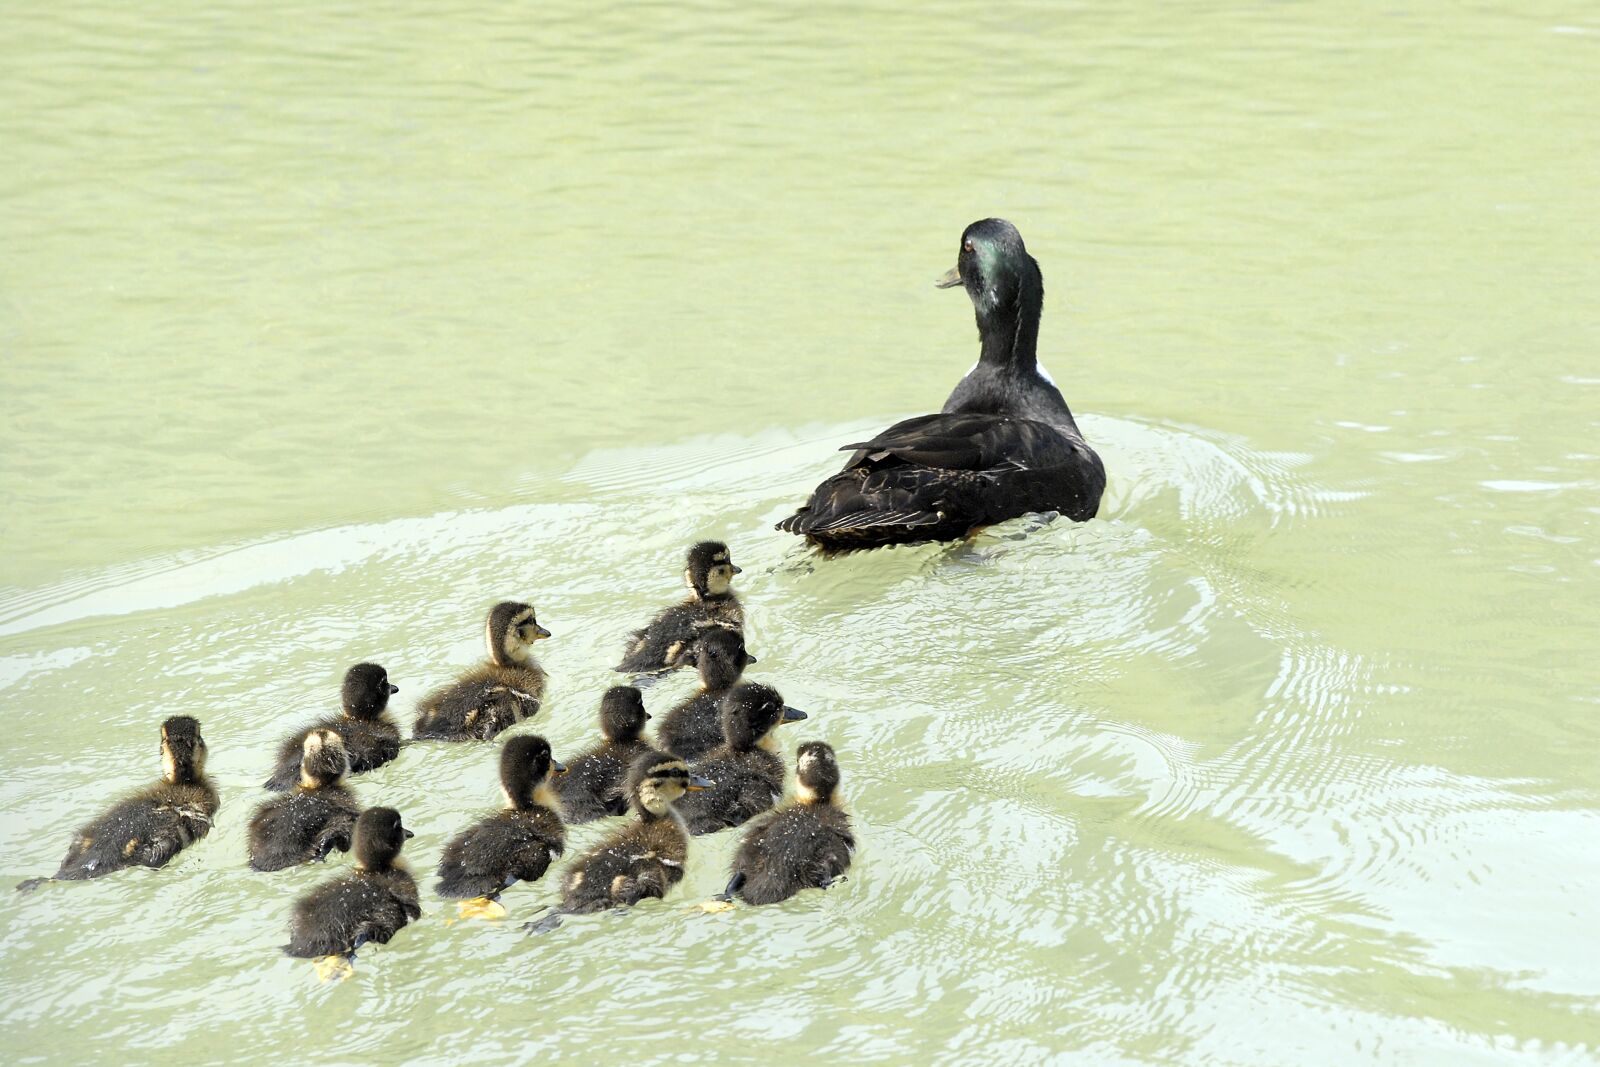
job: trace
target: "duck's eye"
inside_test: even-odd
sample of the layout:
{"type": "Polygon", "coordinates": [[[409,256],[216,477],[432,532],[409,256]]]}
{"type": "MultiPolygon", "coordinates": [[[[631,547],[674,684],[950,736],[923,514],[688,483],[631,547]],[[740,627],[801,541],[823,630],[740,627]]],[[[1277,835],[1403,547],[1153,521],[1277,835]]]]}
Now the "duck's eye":
{"type": "Polygon", "coordinates": [[[963,241],[963,252],[970,253],[974,252],[974,244],[969,240],[963,241]]]}

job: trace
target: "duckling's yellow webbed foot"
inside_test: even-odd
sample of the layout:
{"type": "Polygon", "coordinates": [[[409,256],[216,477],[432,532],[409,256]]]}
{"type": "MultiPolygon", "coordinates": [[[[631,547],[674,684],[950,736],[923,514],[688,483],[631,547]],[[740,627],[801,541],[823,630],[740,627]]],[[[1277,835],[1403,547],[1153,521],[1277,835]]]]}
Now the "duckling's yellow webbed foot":
{"type": "Polygon", "coordinates": [[[734,910],[735,906],[734,901],[722,899],[713,899],[702,902],[693,909],[705,914],[717,914],[734,910]]]}
{"type": "Polygon", "coordinates": [[[459,920],[478,918],[490,920],[498,920],[506,917],[508,913],[507,909],[497,901],[486,897],[480,897],[467,900],[459,901],[457,905],[459,920]]]}
{"type": "Polygon", "coordinates": [[[342,981],[350,977],[354,972],[353,964],[349,957],[335,954],[323,956],[315,959],[314,964],[319,980],[324,983],[332,981],[342,981]]]}

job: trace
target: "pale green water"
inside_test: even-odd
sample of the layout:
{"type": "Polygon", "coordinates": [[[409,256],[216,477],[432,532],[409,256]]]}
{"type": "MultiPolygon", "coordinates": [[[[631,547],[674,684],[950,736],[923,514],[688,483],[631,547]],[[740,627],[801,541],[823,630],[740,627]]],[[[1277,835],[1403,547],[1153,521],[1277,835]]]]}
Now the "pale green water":
{"type": "MultiPolygon", "coordinates": [[[[921,6],[903,13],[641,8],[542,16],[498,4],[395,15],[360,6],[211,3],[10,11],[0,54],[0,514],[0,694],[9,730],[0,780],[0,871],[9,881],[54,870],[73,824],[157,773],[156,724],[167,713],[201,717],[225,800],[217,831],[169,869],[0,897],[0,1019],[11,1056],[213,1062],[512,1062],[550,1053],[622,1060],[1335,1064],[1600,1062],[1600,666],[1600,223],[1600,15],[1587,3],[1164,6],[921,6]],[[761,678],[814,715],[786,739],[826,738],[839,749],[863,847],[849,882],[780,907],[701,919],[683,909],[719,887],[735,835],[695,840],[687,883],[667,901],[526,941],[513,924],[446,926],[441,902],[335,988],[279,954],[290,897],[329,871],[247,872],[243,832],[274,740],[333,701],[345,665],[378,658],[403,688],[396,710],[475,656],[482,611],[498,596],[530,596],[551,630],[552,697],[536,725],[565,753],[585,743],[623,631],[675,595],[682,548],[702,534],[734,544],[761,678]],[[1016,221],[1047,277],[1042,352],[1111,473],[1099,521],[817,564],[771,524],[837,463],[836,444],[939,403],[977,352],[968,303],[932,289],[967,221],[993,213],[1016,221]]],[[[414,870],[430,874],[445,836],[495,801],[493,748],[423,748],[357,783],[361,798],[405,811],[414,870]]],[[[507,894],[518,918],[554,898],[553,882],[507,894]]]]}

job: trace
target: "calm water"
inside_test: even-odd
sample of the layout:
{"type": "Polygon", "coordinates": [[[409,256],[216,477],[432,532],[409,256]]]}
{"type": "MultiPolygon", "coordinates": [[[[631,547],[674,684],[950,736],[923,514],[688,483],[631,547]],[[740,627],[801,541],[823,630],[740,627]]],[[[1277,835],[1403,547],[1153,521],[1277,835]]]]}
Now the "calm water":
{"type": "MultiPolygon", "coordinates": [[[[55,1062],[124,1054],[137,1061],[517,1062],[548,1053],[636,1059],[1259,1064],[1600,1063],[1600,664],[1600,211],[1600,15],[1590,3],[1141,5],[918,5],[914,13],[579,7],[539,18],[506,4],[380,15],[368,5],[212,3],[12,9],[0,51],[0,524],[0,693],[9,732],[0,763],[0,872],[8,881],[53,870],[75,822],[158,772],[157,722],[175,712],[202,718],[225,801],[216,832],[169,869],[0,897],[0,1018],[11,1055],[55,1062]],[[372,657],[403,687],[396,710],[476,656],[483,610],[499,596],[531,597],[548,627],[552,697],[536,725],[563,754],[585,744],[624,631],[677,594],[683,547],[704,534],[733,543],[762,679],[813,714],[786,741],[825,738],[839,749],[863,847],[849,882],[776,908],[695,917],[686,905],[719,889],[735,835],[695,840],[687,882],[667,901],[526,940],[513,923],[448,925],[442,901],[336,987],[280,955],[290,897],[330,872],[244,870],[244,829],[276,738],[334,703],[343,667],[372,657]],[[838,443],[938,404],[977,352],[969,304],[933,287],[967,222],[993,213],[1016,221],[1047,277],[1041,350],[1112,475],[1099,520],[820,563],[770,525],[839,462],[838,443]]],[[[423,747],[357,783],[360,797],[405,811],[413,868],[430,874],[445,837],[496,801],[493,747],[423,747]]],[[[507,894],[516,920],[555,898],[553,881],[507,894]]]]}

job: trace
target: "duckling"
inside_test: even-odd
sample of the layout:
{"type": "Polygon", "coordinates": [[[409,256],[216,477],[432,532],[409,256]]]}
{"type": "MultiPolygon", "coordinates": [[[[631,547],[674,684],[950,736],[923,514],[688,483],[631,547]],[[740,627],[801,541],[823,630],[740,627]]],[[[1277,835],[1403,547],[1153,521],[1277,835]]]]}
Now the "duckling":
{"type": "Polygon", "coordinates": [[[538,713],[548,676],[532,655],[532,644],[551,635],[549,631],[537,623],[532,605],[508,601],[497,604],[489,613],[485,629],[488,660],[462,674],[457,680],[426,695],[419,704],[413,735],[417,739],[448,740],[490,740],[507,728],[538,713]]]}
{"type": "Polygon", "coordinates": [[[548,741],[538,736],[515,736],[507,742],[501,754],[500,775],[508,809],[484,818],[452,839],[445,847],[438,869],[437,893],[448,898],[477,898],[462,904],[462,916],[502,917],[506,911],[495,901],[502,891],[517,881],[533,882],[542,877],[553,860],[564,852],[565,834],[559,803],[550,790],[549,774],[565,774],[566,768],[553,758],[548,741]]]}
{"type": "Polygon", "coordinates": [[[702,541],[689,550],[684,579],[692,594],[685,600],[662,611],[643,628],[633,633],[628,651],[616,671],[633,674],[657,674],[692,664],[683,657],[707,633],[721,627],[742,632],[744,610],[731,588],[731,580],[743,570],[732,563],[728,547],[719,541],[702,541]]]}
{"type": "Polygon", "coordinates": [[[205,774],[207,748],[196,719],[184,715],[167,718],[161,725],[162,781],[112,806],[107,812],[78,830],[57,872],[50,879],[38,878],[23,882],[16,888],[26,892],[49,880],[80,880],[100,877],[130,866],[162,867],[187,846],[207,835],[219,806],[219,793],[205,774]]]}
{"type": "Polygon", "coordinates": [[[400,746],[399,728],[385,712],[391,695],[399,689],[390,683],[385,669],[377,664],[361,663],[349,668],[345,674],[341,691],[342,715],[326,718],[286,738],[280,745],[274,771],[263,787],[276,791],[290,790],[299,782],[306,738],[316,730],[331,731],[339,735],[349,760],[349,774],[374,770],[398,757],[400,746]]]}
{"type": "Polygon", "coordinates": [[[685,799],[678,810],[691,834],[698,835],[740,825],[773,806],[782,797],[785,765],[773,749],[775,741],[774,730],[781,724],[808,718],[805,712],[786,706],[778,691],[762,684],[744,684],[724,695],[721,705],[725,743],[693,767],[696,773],[714,782],[709,790],[685,799]]]}
{"type": "Polygon", "coordinates": [[[658,745],[665,751],[689,761],[702,758],[723,743],[720,706],[721,698],[738,683],[746,666],[756,664],[756,659],[747,653],[742,635],[737,631],[719,628],[705,635],[691,655],[697,665],[701,681],[701,690],[665,714],[657,730],[658,745]]]}
{"type": "Polygon", "coordinates": [[[332,850],[348,851],[360,808],[351,791],[340,781],[349,768],[349,758],[339,733],[328,729],[314,729],[305,737],[299,785],[287,795],[269,800],[259,806],[249,826],[250,866],[259,871],[273,871],[310,861],[323,861],[332,850]]]}
{"type": "Polygon", "coordinates": [[[290,918],[290,943],[283,949],[289,956],[318,959],[321,977],[349,975],[349,961],[360,947],[369,942],[386,943],[408,922],[421,916],[417,889],[413,878],[398,857],[406,841],[415,835],[403,826],[400,814],[392,808],[376,807],[364,811],[355,824],[354,849],[357,864],[355,872],[328,880],[295,901],[290,918]]]}
{"type": "Polygon", "coordinates": [[[841,777],[833,748],[821,741],[801,744],[796,752],[797,799],[751,825],[731,863],[732,878],[722,899],[726,901],[735,895],[747,903],[756,905],[780,902],[807,888],[827,888],[849,868],[855,845],[848,816],[834,798],[841,777]]]}
{"type": "Polygon", "coordinates": [[[673,804],[687,792],[708,788],[710,782],[692,773],[684,762],[652,752],[640,757],[629,770],[628,795],[639,819],[620,829],[567,868],[562,881],[562,907],[541,920],[526,924],[524,929],[542,933],[559,925],[562,914],[580,914],[633,905],[644,898],[660,898],[683,877],[689,838],[673,804]]]}
{"type": "Polygon", "coordinates": [[[554,785],[560,797],[564,818],[569,825],[583,823],[611,815],[626,815],[627,801],[623,794],[627,770],[638,757],[653,750],[641,737],[645,722],[652,717],[645,712],[640,689],[630,686],[613,686],[602,697],[599,714],[603,742],[569,761],[568,773],[556,779],[554,785]]]}

